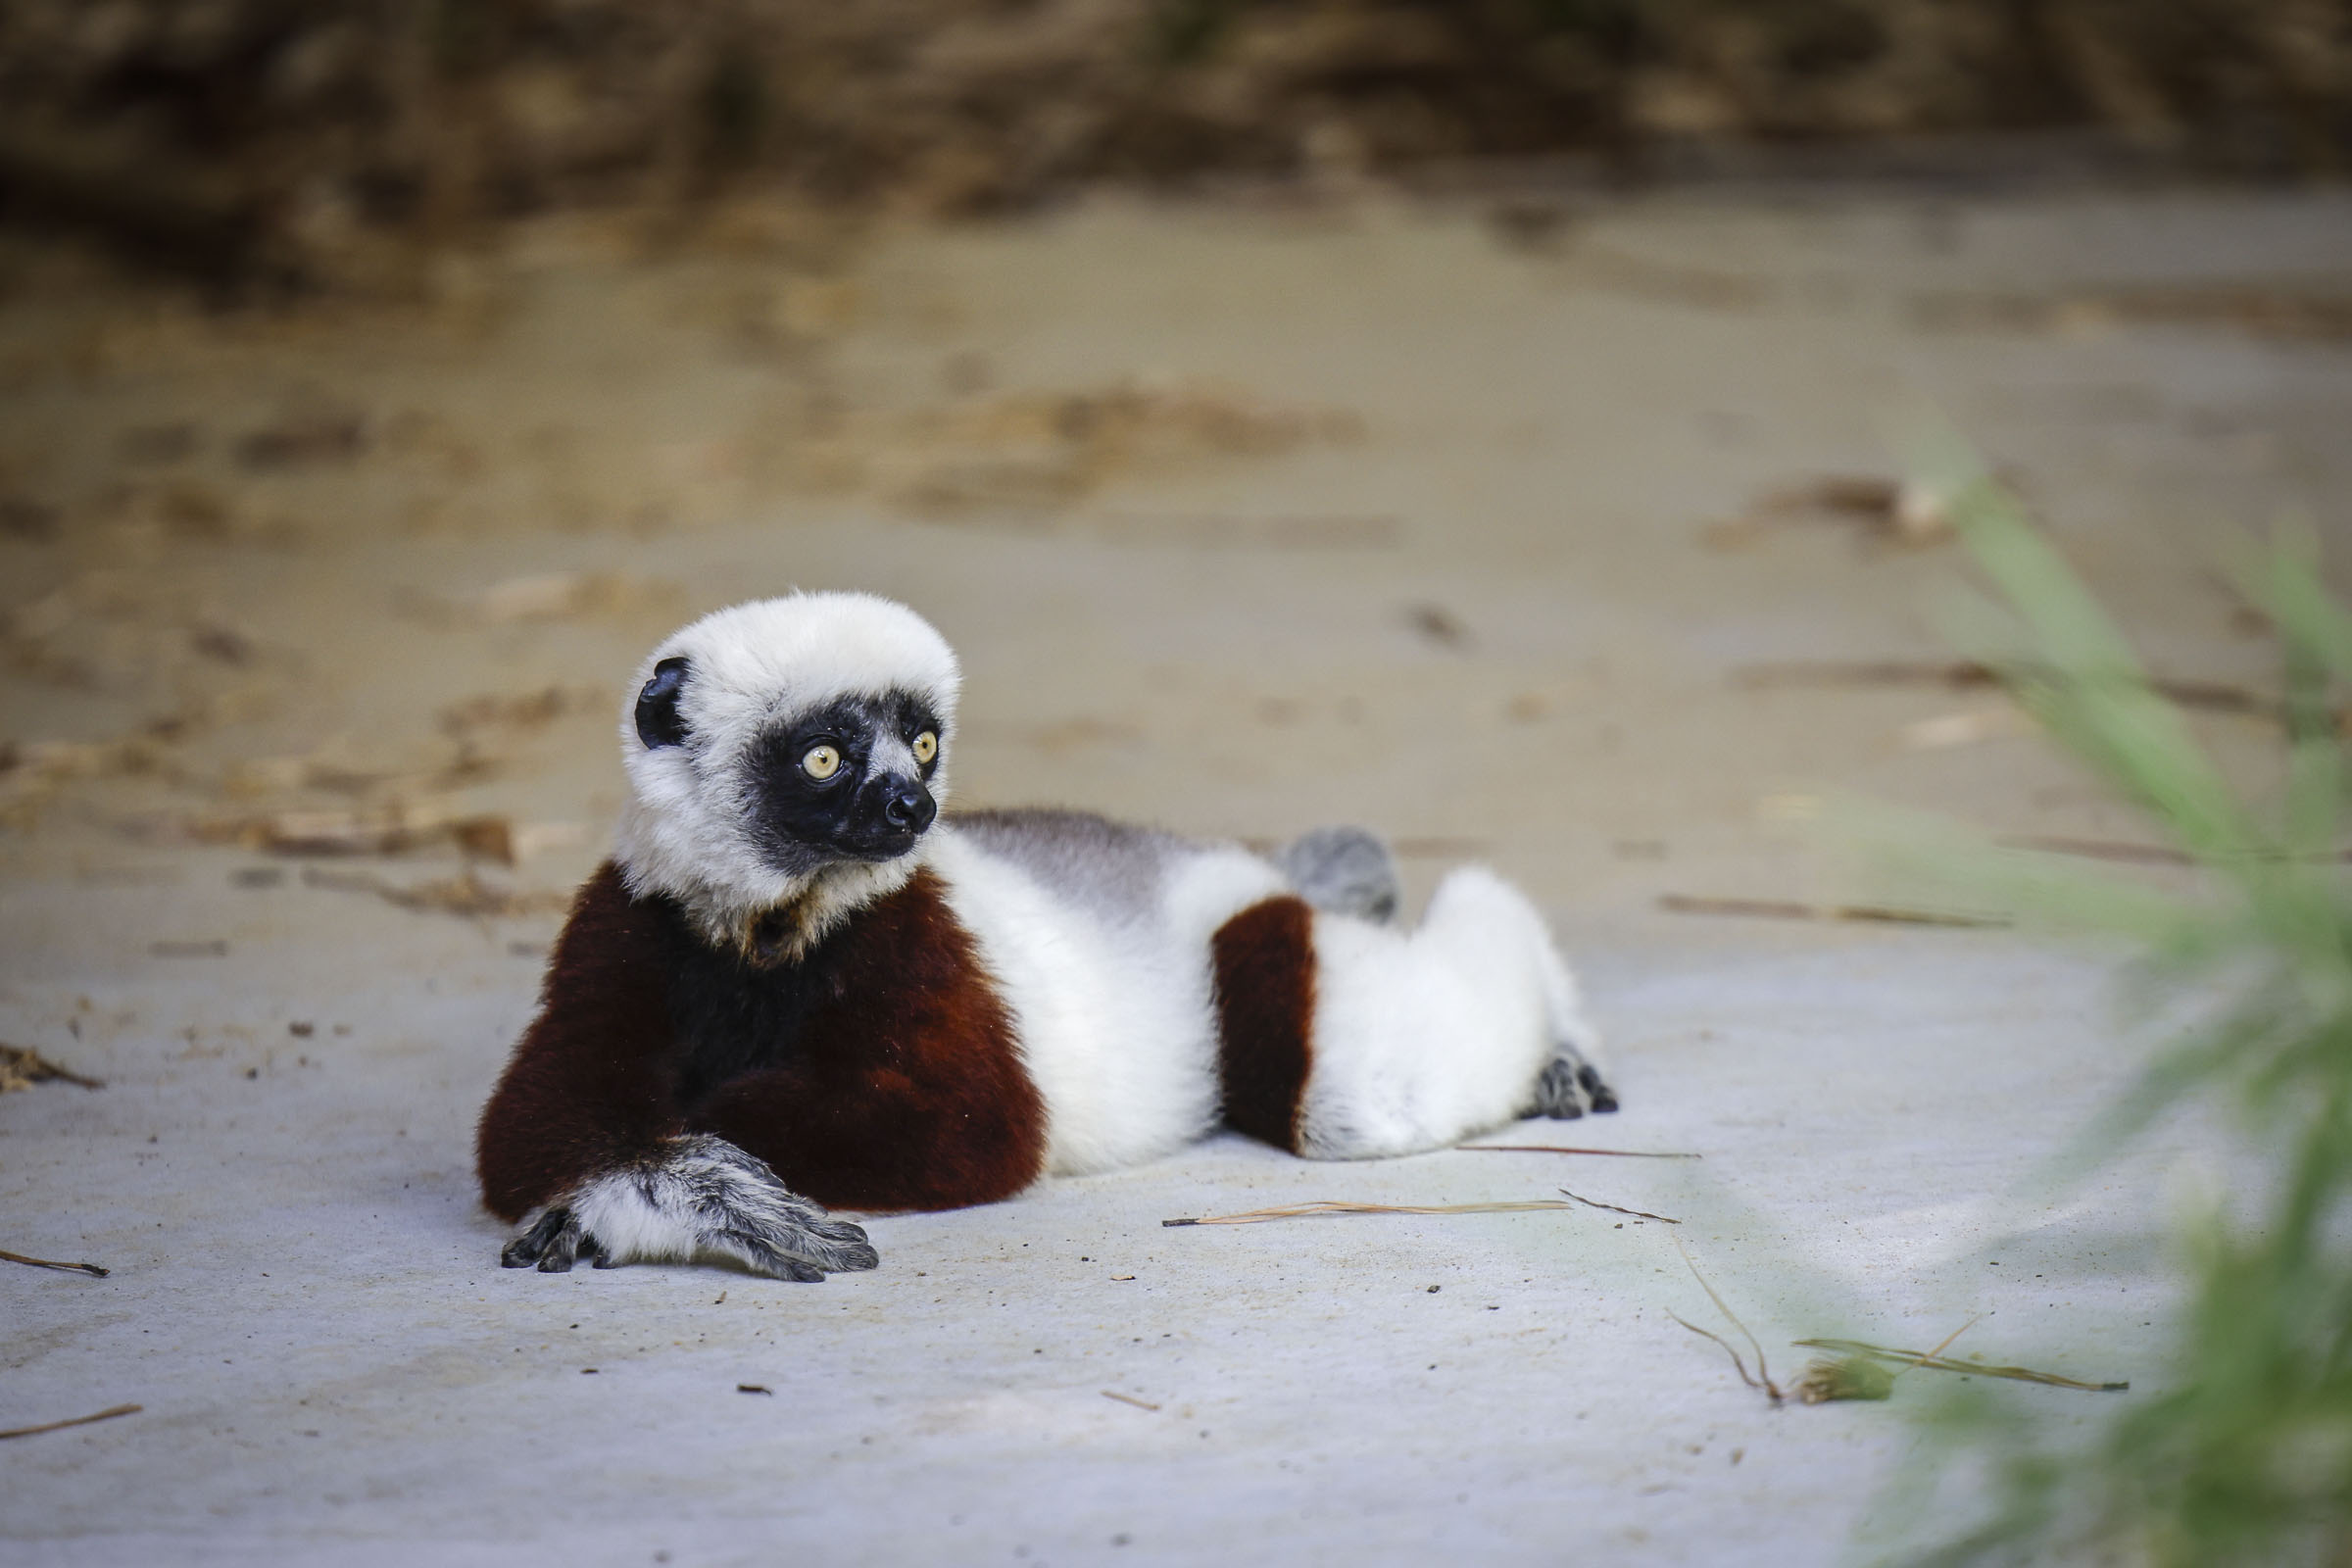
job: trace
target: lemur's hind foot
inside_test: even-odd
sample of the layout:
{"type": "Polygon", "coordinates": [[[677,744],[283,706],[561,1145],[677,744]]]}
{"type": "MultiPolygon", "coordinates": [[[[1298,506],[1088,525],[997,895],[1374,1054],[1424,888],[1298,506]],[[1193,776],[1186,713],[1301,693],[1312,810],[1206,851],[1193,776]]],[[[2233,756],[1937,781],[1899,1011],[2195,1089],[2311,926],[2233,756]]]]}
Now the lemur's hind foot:
{"type": "Polygon", "coordinates": [[[1599,1055],[1598,1041],[1579,1012],[1574,1012],[1576,1038],[1559,1040],[1555,1054],[1538,1078],[1531,1113],[1556,1119],[1577,1119],[1589,1111],[1607,1114],[1620,1108],[1617,1096],[1591,1057],[1599,1055]]]}
{"type": "Polygon", "coordinates": [[[1285,846],[1274,858],[1277,866],[1307,903],[1317,908],[1386,925],[1395,919],[1399,905],[1400,885],[1395,860],[1386,843],[1366,829],[1343,826],[1313,829],[1285,846]]]}
{"type": "Polygon", "coordinates": [[[1565,1054],[1549,1062],[1539,1077],[1531,1113],[1556,1119],[1578,1119],[1588,1112],[1612,1113],[1620,1107],[1616,1095],[1594,1067],[1565,1054]]]}
{"type": "Polygon", "coordinates": [[[697,1134],[671,1141],[660,1156],[591,1180],[545,1212],[502,1250],[501,1264],[560,1273],[571,1269],[576,1257],[589,1256],[600,1269],[635,1260],[729,1257],[754,1273],[807,1283],[819,1282],[827,1273],[872,1269],[879,1260],[861,1226],[829,1217],[823,1209],[786,1190],[766,1164],[724,1139],[697,1134]]]}

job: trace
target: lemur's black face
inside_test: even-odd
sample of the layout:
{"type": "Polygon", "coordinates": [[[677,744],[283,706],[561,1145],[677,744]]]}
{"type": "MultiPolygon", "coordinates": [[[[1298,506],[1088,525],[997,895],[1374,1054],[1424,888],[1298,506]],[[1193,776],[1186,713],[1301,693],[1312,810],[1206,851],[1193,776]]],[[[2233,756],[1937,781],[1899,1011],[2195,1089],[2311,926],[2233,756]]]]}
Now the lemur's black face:
{"type": "Polygon", "coordinates": [[[926,786],[938,763],[938,720],[923,702],[908,694],[895,693],[879,698],[846,698],[766,731],[746,754],[745,768],[757,802],[756,840],[777,869],[798,872],[822,859],[887,860],[908,853],[935,818],[938,808],[926,786]]]}
{"type": "MultiPolygon", "coordinates": [[[[885,861],[908,853],[936,818],[937,805],[926,786],[940,763],[940,721],[925,700],[902,691],[878,697],[850,697],[764,728],[746,746],[738,761],[750,806],[752,841],[773,868],[796,876],[840,859],[885,861]]],[[[639,739],[649,748],[688,744],[691,738],[677,703],[691,672],[687,660],[663,660],[640,694],[635,718],[639,739]]]]}

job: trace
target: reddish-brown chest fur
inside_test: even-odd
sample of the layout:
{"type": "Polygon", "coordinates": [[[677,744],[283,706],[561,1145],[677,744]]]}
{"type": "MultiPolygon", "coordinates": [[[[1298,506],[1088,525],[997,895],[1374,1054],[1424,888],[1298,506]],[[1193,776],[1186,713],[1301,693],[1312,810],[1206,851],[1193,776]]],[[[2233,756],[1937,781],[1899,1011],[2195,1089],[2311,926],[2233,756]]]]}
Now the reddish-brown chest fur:
{"type": "Polygon", "coordinates": [[[1044,1168],[1045,1109],[1020,1058],[1012,1021],[934,874],[921,870],[902,890],[860,909],[795,962],[760,967],[703,944],[667,899],[631,900],[610,865],[585,887],[551,966],[542,1011],[519,1045],[483,1117],[478,1149],[486,1201],[511,1218],[611,1165],[658,1156],[660,1141],[686,1131],[716,1133],[769,1163],[787,1187],[824,1205],[868,1210],[944,1208],[1004,1199],[1030,1185],[1044,1168]]]}

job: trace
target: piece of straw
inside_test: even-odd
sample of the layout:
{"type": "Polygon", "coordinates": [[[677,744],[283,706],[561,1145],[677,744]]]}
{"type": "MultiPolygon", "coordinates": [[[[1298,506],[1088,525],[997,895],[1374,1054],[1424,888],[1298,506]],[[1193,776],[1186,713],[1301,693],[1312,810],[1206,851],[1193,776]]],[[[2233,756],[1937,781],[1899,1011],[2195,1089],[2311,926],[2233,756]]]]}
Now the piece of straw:
{"type": "Polygon", "coordinates": [[[1932,1369],[2018,1381],[2088,1392],[2123,1392],[2129,1390],[2129,1381],[2091,1383],[2017,1366],[1992,1365],[1948,1358],[1933,1352],[1923,1353],[1874,1346],[1861,1342],[1828,1339],[1809,1339],[1792,1342],[1800,1346],[1830,1349],[1900,1362],[1932,1369]]]}
{"type": "Polygon", "coordinates": [[[1564,1188],[1559,1188],[1562,1194],[1577,1202],[1592,1208],[1613,1212],[1647,1220],[1658,1220],[1669,1225],[1679,1225],[1681,1220],[1592,1200],[1582,1197],[1564,1188]]]}
{"type": "Polygon", "coordinates": [[[1658,906],[1669,912],[1815,921],[1841,921],[1964,928],[1995,928],[2011,923],[2004,918],[1882,906],[1820,906],[1789,901],[1696,896],[1669,893],[1658,896],[1658,906]]]}
{"type": "Polygon", "coordinates": [[[142,1404],[132,1403],[116,1406],[90,1415],[26,1427],[0,1431],[0,1441],[85,1425],[139,1412],[144,1408],[142,1404]]]}
{"type": "Polygon", "coordinates": [[[1251,1210],[1228,1215],[1166,1219],[1160,1223],[1165,1227],[1257,1223],[1278,1220],[1358,1214],[1399,1214],[1440,1215],[1571,1209],[1575,1205],[1554,1200],[1543,1200],[1447,1205],[1397,1205],[1354,1202],[1325,1201],[1251,1210]]]}
{"type": "Polygon", "coordinates": [[[110,1270],[102,1266],[90,1263],[50,1260],[0,1250],[0,1260],[55,1270],[83,1273],[96,1278],[109,1277],[110,1270]]]}
{"type": "Polygon", "coordinates": [[[1698,1159],[1704,1156],[1694,1152],[1670,1152],[1619,1151],[1560,1146],[1455,1146],[1454,1152],[1542,1152],[1562,1154],[1673,1159],[1698,1159]]]}

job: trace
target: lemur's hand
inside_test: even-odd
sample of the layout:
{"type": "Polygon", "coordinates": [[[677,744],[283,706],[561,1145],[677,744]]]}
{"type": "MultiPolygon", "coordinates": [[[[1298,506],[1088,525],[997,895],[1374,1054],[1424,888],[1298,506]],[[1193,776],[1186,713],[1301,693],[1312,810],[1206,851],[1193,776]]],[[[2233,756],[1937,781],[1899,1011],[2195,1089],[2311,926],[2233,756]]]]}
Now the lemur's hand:
{"type": "Polygon", "coordinates": [[[583,1230],[571,1208],[560,1204],[549,1207],[539,1218],[513,1238],[501,1251],[501,1266],[514,1269],[536,1264],[541,1272],[569,1272],[578,1256],[587,1256],[599,1269],[616,1266],[594,1236],[583,1230]]]}
{"type": "Polygon", "coordinates": [[[767,1165],[722,1138],[695,1134],[671,1141],[659,1156],[590,1180],[547,1210],[502,1250],[502,1265],[559,1272],[570,1270],[576,1257],[589,1256],[599,1268],[638,1259],[689,1259],[714,1254],[732,1259],[756,1274],[807,1283],[820,1282],[826,1273],[872,1269],[879,1259],[860,1225],[831,1217],[820,1207],[787,1190],[767,1165]]]}

